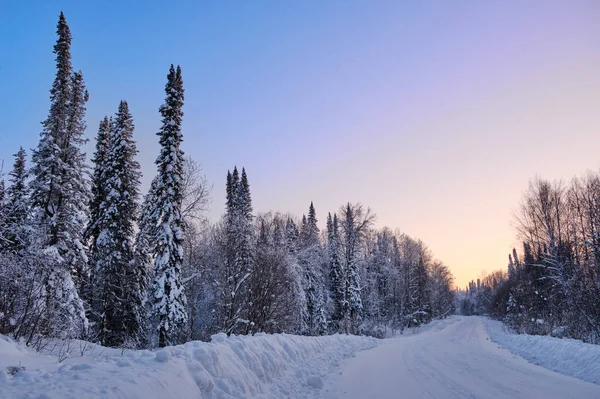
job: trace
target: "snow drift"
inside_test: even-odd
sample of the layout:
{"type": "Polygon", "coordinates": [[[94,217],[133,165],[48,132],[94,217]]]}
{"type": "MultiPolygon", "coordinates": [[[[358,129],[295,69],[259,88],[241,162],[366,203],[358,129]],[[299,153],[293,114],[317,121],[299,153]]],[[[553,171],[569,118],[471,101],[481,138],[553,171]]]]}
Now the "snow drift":
{"type": "Polygon", "coordinates": [[[523,334],[516,334],[508,331],[507,327],[499,321],[486,319],[486,329],[492,340],[512,353],[522,357],[532,363],[562,374],[600,385],[600,346],[589,344],[576,340],[564,338],[556,338],[548,336],[538,336],[523,334]]]}
{"type": "Polygon", "coordinates": [[[284,334],[228,337],[218,333],[210,343],[197,341],[153,351],[147,350],[134,351],[105,348],[80,341],[69,342],[71,356],[59,364],[59,356],[64,356],[64,346],[59,353],[41,354],[16,343],[4,336],[0,336],[0,398],[164,398],[168,397],[189,398],[307,397],[317,395],[322,385],[321,378],[335,368],[342,359],[352,356],[358,351],[375,347],[378,341],[374,338],[339,335],[320,337],[304,337],[284,334]],[[14,372],[12,376],[8,367],[25,366],[25,370],[14,372]]]}

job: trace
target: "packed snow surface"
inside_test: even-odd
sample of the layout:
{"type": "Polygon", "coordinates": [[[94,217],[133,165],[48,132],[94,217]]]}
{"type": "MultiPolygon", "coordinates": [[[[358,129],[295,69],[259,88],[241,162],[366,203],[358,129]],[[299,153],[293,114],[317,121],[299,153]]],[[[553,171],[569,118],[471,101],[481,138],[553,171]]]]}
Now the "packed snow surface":
{"type": "Polygon", "coordinates": [[[568,364],[560,362],[562,340],[556,338],[524,336],[517,336],[504,331],[499,325],[480,317],[451,317],[449,325],[442,329],[436,328],[411,336],[388,339],[372,350],[361,352],[354,358],[343,362],[340,372],[325,380],[323,396],[327,399],[344,398],[460,398],[538,398],[542,399],[563,398],[600,398],[600,386],[551,371],[531,363],[501,347],[490,339],[486,326],[491,326],[492,334],[501,344],[507,344],[520,354],[528,344],[531,348],[530,353],[536,353],[540,364],[566,373],[570,369],[578,369],[577,375],[590,381],[598,378],[598,365],[600,358],[598,349],[577,341],[567,341],[567,346],[581,354],[591,349],[591,354],[578,363],[574,360],[568,364]]]}
{"type": "Polygon", "coordinates": [[[0,335],[0,398],[296,398],[460,398],[600,398],[600,381],[600,347],[566,339],[510,334],[500,323],[483,318],[456,316],[415,329],[405,330],[401,336],[384,340],[351,336],[303,337],[283,334],[227,337],[223,334],[214,336],[211,343],[195,342],[153,351],[137,351],[110,349],[79,341],[49,342],[40,354],[0,335]]]}

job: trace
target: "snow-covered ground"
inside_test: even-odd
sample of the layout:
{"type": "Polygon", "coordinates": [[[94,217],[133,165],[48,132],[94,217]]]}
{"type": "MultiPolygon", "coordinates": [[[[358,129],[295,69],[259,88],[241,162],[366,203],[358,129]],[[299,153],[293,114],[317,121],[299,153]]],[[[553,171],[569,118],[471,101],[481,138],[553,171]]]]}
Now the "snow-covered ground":
{"type": "Polygon", "coordinates": [[[252,337],[228,337],[217,334],[210,343],[196,342],[155,351],[121,351],[75,341],[70,342],[68,349],[63,343],[49,344],[41,355],[0,335],[0,398],[292,398],[474,398],[600,398],[600,383],[600,347],[571,340],[511,334],[500,323],[483,318],[454,316],[416,329],[406,330],[403,335],[387,340],[338,335],[325,337],[304,337],[289,335],[259,335],[252,337]],[[12,376],[6,372],[9,366],[26,367],[12,376]],[[65,352],[69,352],[69,357],[59,363],[65,352]],[[529,363],[517,354],[544,367],[529,363]],[[563,374],[579,377],[587,382],[563,374]]]}
{"type": "MultiPolygon", "coordinates": [[[[539,398],[543,399],[562,398],[600,398],[600,386],[571,377],[559,374],[528,362],[524,359],[511,353],[492,341],[486,330],[487,319],[477,317],[461,317],[455,316],[444,329],[434,328],[416,335],[391,339],[385,341],[372,350],[361,352],[354,358],[343,362],[339,372],[325,380],[323,395],[326,399],[343,398],[479,398],[539,398]]],[[[583,361],[580,367],[587,376],[598,372],[589,364],[594,361],[593,356],[583,361]]],[[[491,322],[496,339],[504,334],[502,342],[512,342],[512,338],[491,322]]],[[[549,345],[545,347],[537,346],[541,350],[555,350],[556,346],[549,345]]],[[[545,337],[528,337],[530,341],[545,341],[545,337]]],[[[549,354],[546,359],[553,361],[558,355],[549,354]]],[[[595,356],[596,366],[600,361],[600,357],[595,356]]],[[[589,346],[582,343],[571,343],[575,345],[589,346]]]]}
{"type": "Polygon", "coordinates": [[[193,342],[156,351],[124,351],[104,348],[88,344],[84,349],[79,341],[71,341],[71,356],[59,364],[57,355],[61,347],[48,346],[46,350],[53,349],[54,355],[42,355],[0,336],[0,398],[145,398],[299,398],[319,396],[319,391],[322,387],[322,377],[334,370],[342,359],[352,356],[358,351],[374,347],[378,341],[372,338],[337,335],[324,337],[305,337],[284,335],[258,335],[253,337],[228,337],[217,334],[210,343],[193,342]],[[22,366],[26,369],[11,376],[6,373],[9,366],[22,366]]]}
{"type": "Polygon", "coordinates": [[[600,385],[600,345],[587,344],[580,341],[565,338],[561,339],[548,336],[535,336],[523,334],[515,334],[508,332],[507,327],[498,321],[485,319],[486,328],[492,340],[511,352],[524,358],[530,362],[560,373],[600,385]]]}

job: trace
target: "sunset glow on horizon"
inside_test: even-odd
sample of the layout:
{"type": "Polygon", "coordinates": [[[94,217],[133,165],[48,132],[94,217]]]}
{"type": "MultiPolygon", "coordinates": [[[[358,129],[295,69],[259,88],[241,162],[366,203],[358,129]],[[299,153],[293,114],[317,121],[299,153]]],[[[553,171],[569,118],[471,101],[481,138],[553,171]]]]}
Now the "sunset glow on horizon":
{"type": "Polygon", "coordinates": [[[460,289],[473,279],[507,266],[509,252],[519,245],[512,218],[529,180],[537,176],[564,181],[600,166],[600,1],[431,1],[417,2],[371,1],[234,2],[178,2],[176,8],[153,0],[141,7],[117,2],[46,1],[34,7],[18,1],[0,2],[0,50],[10,62],[0,63],[0,86],[5,94],[1,99],[0,156],[6,173],[19,146],[35,148],[48,108],[48,92],[53,79],[55,29],[58,13],[63,10],[73,33],[73,67],[83,72],[90,95],[87,111],[88,160],[93,152],[93,139],[102,116],[114,114],[121,99],[127,100],[136,126],[135,135],[144,177],[143,193],[148,189],[159,147],[155,134],[161,124],[158,109],[164,98],[164,76],[170,63],[181,64],[185,86],[184,151],[201,164],[213,189],[209,217],[216,222],[225,209],[225,174],[236,165],[248,171],[255,213],[273,211],[303,215],[313,200],[322,230],[328,214],[348,202],[360,202],[377,214],[376,227],[387,226],[422,240],[452,271],[460,289]]]}

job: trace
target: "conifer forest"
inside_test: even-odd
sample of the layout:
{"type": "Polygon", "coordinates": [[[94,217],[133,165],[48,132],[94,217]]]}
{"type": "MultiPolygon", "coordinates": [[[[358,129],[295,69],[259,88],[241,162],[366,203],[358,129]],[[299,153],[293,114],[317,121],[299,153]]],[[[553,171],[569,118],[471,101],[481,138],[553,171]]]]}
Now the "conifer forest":
{"type": "Polygon", "coordinates": [[[211,225],[204,216],[211,192],[198,160],[187,157],[182,150],[185,91],[182,67],[171,65],[166,76],[164,104],[157,107],[163,125],[156,134],[160,147],[152,183],[147,193],[141,193],[141,167],[136,159],[135,120],[125,99],[119,103],[115,113],[100,120],[94,137],[95,149],[89,163],[83,148],[90,130],[85,119],[88,96],[83,73],[73,66],[71,56],[72,33],[62,12],[57,26],[55,47],[56,73],[50,92],[50,104],[47,119],[43,122],[38,146],[28,153],[24,148],[15,149],[14,165],[0,191],[0,332],[34,346],[45,338],[78,338],[111,347],[126,348],[162,347],[194,340],[207,340],[214,334],[288,333],[313,336],[340,333],[381,337],[455,313],[453,278],[447,266],[436,260],[424,242],[396,231],[374,228],[376,216],[368,206],[358,203],[344,203],[337,209],[321,210],[321,227],[317,215],[318,202],[308,204],[303,216],[275,212],[255,213],[252,206],[251,172],[235,165],[223,173],[226,202],[221,220],[211,225]]]}

